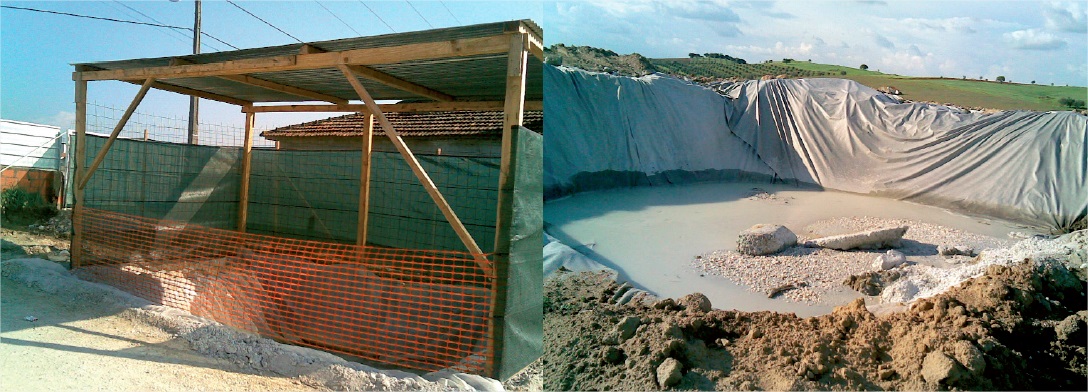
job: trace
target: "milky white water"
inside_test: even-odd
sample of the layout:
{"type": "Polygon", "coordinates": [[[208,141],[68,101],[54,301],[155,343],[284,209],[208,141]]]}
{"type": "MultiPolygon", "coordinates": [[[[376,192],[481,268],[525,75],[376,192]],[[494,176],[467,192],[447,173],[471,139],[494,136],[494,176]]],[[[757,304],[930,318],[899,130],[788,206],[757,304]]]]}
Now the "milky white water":
{"type": "Polygon", "coordinates": [[[718,250],[735,249],[738,233],[758,223],[782,224],[801,234],[801,228],[823,219],[848,216],[908,219],[946,226],[977,234],[1006,239],[1008,232],[1028,230],[1012,223],[956,214],[940,208],[883,198],[829,191],[800,190],[794,186],[759,183],[705,183],[676,186],[632,188],[582,193],[546,203],[544,213],[548,232],[569,245],[619,272],[621,281],[627,281],[658,296],[676,298],[694,292],[704,293],[716,308],[748,311],[771,310],[809,316],[829,313],[831,309],[861,295],[846,288],[826,298],[829,304],[811,305],[792,302],[782,298],[770,299],[764,294],[750,291],[722,277],[704,274],[690,264],[695,256],[718,250]],[[759,188],[774,194],[778,200],[752,200],[745,197],[753,188],[759,188]]]}

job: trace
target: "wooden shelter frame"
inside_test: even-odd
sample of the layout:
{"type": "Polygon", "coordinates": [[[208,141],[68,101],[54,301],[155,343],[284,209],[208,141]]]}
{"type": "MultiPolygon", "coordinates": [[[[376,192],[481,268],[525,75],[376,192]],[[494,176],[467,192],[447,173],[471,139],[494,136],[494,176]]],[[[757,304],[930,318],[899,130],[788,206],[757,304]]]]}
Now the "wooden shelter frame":
{"type": "MultiPolygon", "coordinates": [[[[492,298],[489,348],[495,357],[488,372],[493,376],[498,374],[501,361],[507,272],[510,251],[515,159],[512,155],[514,134],[522,125],[525,110],[542,110],[542,101],[526,101],[527,62],[531,56],[543,62],[542,32],[533,22],[524,20],[482,25],[492,31],[499,25],[501,33],[465,38],[444,38],[442,33],[471,31],[474,26],[411,33],[418,38],[406,43],[396,43],[397,34],[382,36],[388,44],[370,47],[333,51],[322,49],[323,43],[305,43],[292,55],[260,56],[209,62],[194,62],[191,55],[169,58],[169,65],[111,68],[109,63],[76,64],[72,77],[75,83],[76,150],[75,157],[74,216],[79,217],[85,207],[84,190],[132,114],[151,88],[237,105],[245,115],[245,132],[241,164],[241,182],[236,230],[244,232],[247,224],[254,123],[257,113],[280,112],[356,112],[366,114],[369,121],[362,144],[357,244],[366,245],[369,201],[372,132],[375,125],[381,127],[479,266],[496,278],[492,288],[492,298]],[[478,245],[414,155],[385,116],[386,112],[501,110],[504,115],[495,240],[491,261],[478,245]],[[504,95],[501,100],[462,100],[456,95],[379,70],[374,66],[419,61],[443,61],[491,55],[505,58],[504,95]],[[90,165],[86,167],[87,97],[88,81],[120,81],[141,85],[140,89],[90,165]],[[356,95],[349,97],[252,76],[333,68],[340,72],[356,95]],[[272,94],[268,100],[247,100],[233,94],[183,86],[170,81],[191,78],[229,81],[253,88],[272,94]],[[424,102],[379,104],[359,78],[409,93],[424,102]],[[282,101],[284,94],[300,98],[296,102],[282,101]],[[306,101],[322,101],[328,104],[300,104],[306,101]],[[418,39],[420,34],[431,34],[432,39],[418,39]],[[350,100],[361,100],[362,104],[351,104],[350,100]],[[270,105],[258,104],[275,101],[270,105]]],[[[83,261],[82,248],[83,234],[76,224],[72,247],[72,268],[79,267],[83,261]]]]}

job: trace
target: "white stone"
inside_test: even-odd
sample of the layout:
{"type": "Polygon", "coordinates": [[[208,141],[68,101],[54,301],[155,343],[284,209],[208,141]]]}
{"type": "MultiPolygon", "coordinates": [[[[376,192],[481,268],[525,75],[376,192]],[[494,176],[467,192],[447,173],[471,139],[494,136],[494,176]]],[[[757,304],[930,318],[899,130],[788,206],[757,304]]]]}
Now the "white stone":
{"type": "Polygon", "coordinates": [[[901,239],[908,229],[908,225],[899,227],[865,231],[856,233],[825,237],[814,239],[806,242],[806,246],[820,247],[840,250],[894,248],[901,246],[901,239]]]}
{"type": "Polygon", "coordinates": [[[737,251],[744,254],[751,255],[764,255],[776,253],[789,246],[794,246],[797,242],[797,238],[795,234],[787,228],[780,225],[758,224],[740,233],[737,244],[737,251]]]}
{"type": "Polygon", "coordinates": [[[872,269],[878,271],[891,269],[903,264],[907,261],[904,254],[896,250],[889,250],[889,251],[876,257],[872,265],[872,269]]]}

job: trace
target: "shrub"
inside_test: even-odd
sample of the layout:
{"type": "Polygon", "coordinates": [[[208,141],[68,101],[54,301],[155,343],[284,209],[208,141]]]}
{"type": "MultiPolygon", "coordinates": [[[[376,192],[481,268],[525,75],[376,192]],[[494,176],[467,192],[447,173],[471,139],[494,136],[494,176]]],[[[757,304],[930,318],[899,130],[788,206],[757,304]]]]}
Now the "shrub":
{"type": "Polygon", "coordinates": [[[1005,76],[997,76],[996,80],[999,82],[1005,82],[1006,79],[1005,76]]]}
{"type": "Polygon", "coordinates": [[[862,70],[867,70],[869,69],[868,65],[864,64],[860,64],[862,65],[859,68],[862,70]]]}
{"type": "Polygon", "coordinates": [[[33,193],[17,187],[12,187],[0,193],[0,206],[5,220],[18,223],[31,223],[38,220],[47,219],[55,215],[57,211],[55,207],[45,201],[39,193],[33,193]]]}
{"type": "Polygon", "coordinates": [[[844,76],[848,74],[847,73],[846,71],[840,71],[840,75],[844,76]]]}

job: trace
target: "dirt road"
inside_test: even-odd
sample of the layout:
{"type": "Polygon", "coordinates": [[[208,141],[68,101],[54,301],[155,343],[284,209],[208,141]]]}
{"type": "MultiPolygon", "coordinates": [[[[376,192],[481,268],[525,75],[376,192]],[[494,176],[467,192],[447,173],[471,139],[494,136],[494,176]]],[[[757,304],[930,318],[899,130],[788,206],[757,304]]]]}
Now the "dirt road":
{"type": "Polygon", "coordinates": [[[241,369],[227,360],[205,357],[191,350],[188,343],[157,328],[119,316],[115,308],[97,303],[67,303],[65,298],[48,294],[5,277],[0,283],[0,391],[57,391],[61,390],[102,391],[132,390],[151,391],[199,391],[244,390],[305,391],[317,390],[289,378],[255,374],[241,369]],[[24,320],[26,316],[38,317],[34,322],[24,320]]]}

